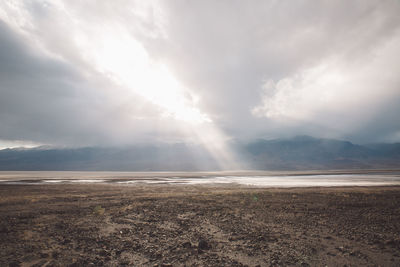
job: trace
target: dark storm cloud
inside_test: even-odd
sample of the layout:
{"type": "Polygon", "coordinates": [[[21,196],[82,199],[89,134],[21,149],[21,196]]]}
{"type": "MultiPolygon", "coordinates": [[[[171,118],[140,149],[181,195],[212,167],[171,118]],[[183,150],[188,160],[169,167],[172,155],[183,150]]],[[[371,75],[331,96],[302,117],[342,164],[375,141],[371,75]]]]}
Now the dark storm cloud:
{"type": "Polygon", "coordinates": [[[41,52],[24,38],[13,33],[2,21],[0,27],[0,96],[0,139],[7,140],[26,140],[43,144],[64,145],[104,145],[130,143],[135,137],[139,141],[143,140],[143,131],[154,135],[154,127],[145,121],[135,119],[135,117],[158,116],[157,111],[148,110],[151,104],[145,103],[137,96],[132,95],[117,97],[113,97],[111,87],[116,86],[93,74],[90,81],[78,72],[79,68],[61,60],[57,60],[41,52]],[[135,128],[141,129],[140,136],[135,135],[135,128]],[[133,108],[131,102],[135,103],[133,108]]]}
{"type": "Polygon", "coordinates": [[[64,131],[71,132],[73,128],[70,122],[76,117],[84,104],[79,102],[86,101],[79,98],[80,91],[84,83],[78,74],[69,66],[61,62],[53,60],[31,50],[29,46],[23,38],[18,38],[4,23],[0,23],[0,39],[1,45],[0,56],[1,60],[0,73],[0,89],[1,95],[0,102],[1,130],[1,139],[22,140],[34,140],[40,142],[53,142],[55,136],[64,131]]]}

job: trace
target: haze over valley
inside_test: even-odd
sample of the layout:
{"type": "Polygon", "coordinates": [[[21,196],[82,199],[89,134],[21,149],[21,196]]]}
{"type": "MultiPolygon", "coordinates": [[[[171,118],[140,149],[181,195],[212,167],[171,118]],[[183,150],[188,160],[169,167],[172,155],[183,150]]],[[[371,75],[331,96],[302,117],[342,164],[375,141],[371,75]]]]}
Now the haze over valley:
{"type": "Polygon", "coordinates": [[[160,143],[121,147],[52,148],[48,147],[42,147],[27,149],[16,148],[0,150],[0,170],[28,170],[117,171],[196,171],[247,170],[311,170],[344,169],[381,169],[398,168],[400,164],[400,143],[388,144],[377,144],[357,145],[347,141],[328,139],[320,139],[307,136],[299,136],[289,139],[283,139],[265,140],[261,139],[245,143],[231,143],[232,151],[240,162],[240,165],[230,166],[230,169],[225,169],[223,165],[219,165],[218,158],[201,146],[181,143],[170,144],[160,143]]]}

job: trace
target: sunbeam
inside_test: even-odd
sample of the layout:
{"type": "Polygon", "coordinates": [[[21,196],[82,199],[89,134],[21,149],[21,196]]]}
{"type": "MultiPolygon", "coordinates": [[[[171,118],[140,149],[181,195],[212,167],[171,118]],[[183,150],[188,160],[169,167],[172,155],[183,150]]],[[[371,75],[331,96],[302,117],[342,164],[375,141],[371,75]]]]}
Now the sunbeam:
{"type": "Polygon", "coordinates": [[[165,64],[152,60],[142,45],[130,35],[122,29],[111,32],[103,32],[99,35],[91,36],[90,41],[78,40],[84,52],[85,50],[85,58],[100,72],[109,77],[118,85],[120,89],[125,91],[120,93],[128,95],[132,95],[136,94],[162,109],[161,117],[169,117],[179,122],[181,131],[190,139],[200,144],[210,153],[221,169],[226,170],[240,169],[239,165],[234,152],[229,148],[228,142],[228,138],[215,124],[208,115],[197,106],[199,100],[198,96],[183,86],[181,84],[171,72],[165,64]]]}

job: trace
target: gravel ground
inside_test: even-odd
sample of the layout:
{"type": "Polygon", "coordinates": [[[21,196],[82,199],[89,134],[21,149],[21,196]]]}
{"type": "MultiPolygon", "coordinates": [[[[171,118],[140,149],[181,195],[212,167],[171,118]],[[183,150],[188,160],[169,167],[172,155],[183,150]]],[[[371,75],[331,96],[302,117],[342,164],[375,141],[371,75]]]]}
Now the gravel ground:
{"type": "Polygon", "coordinates": [[[0,185],[0,266],[327,266],[400,266],[400,187],[366,187],[265,189],[234,186],[219,186],[137,185],[133,186],[72,184],[53,185],[0,185]]]}

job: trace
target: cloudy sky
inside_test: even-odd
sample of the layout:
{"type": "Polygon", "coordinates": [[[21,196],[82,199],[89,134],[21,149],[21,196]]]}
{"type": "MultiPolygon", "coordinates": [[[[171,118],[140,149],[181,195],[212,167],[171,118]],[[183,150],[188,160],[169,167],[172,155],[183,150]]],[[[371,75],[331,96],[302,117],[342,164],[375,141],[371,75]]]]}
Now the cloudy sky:
{"type": "Polygon", "coordinates": [[[61,146],[125,145],[147,142],[199,142],[210,145],[218,152],[225,151],[224,142],[231,139],[279,138],[305,134],[313,136],[346,139],[358,143],[400,141],[400,2],[396,0],[368,1],[140,1],[115,0],[111,1],[31,1],[5,0],[0,2],[0,147],[43,144],[61,146]]]}

